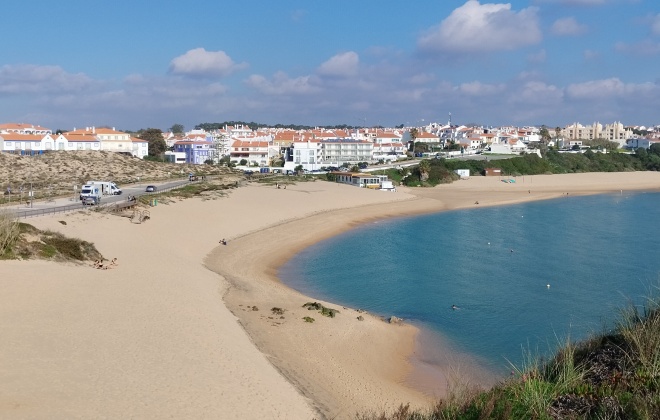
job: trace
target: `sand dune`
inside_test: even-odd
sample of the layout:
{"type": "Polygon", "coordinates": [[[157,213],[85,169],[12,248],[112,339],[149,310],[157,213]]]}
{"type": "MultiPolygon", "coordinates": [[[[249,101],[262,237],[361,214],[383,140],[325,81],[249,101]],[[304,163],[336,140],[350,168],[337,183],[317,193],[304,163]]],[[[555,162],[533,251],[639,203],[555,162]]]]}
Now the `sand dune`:
{"type": "Polygon", "coordinates": [[[589,174],[518,177],[515,184],[502,183],[499,179],[478,177],[431,189],[401,189],[393,194],[318,181],[291,185],[285,190],[255,184],[232,191],[227,198],[203,201],[191,199],[150,208],[151,220],[137,225],[125,218],[85,212],[30,219],[31,224],[90,241],[108,258],[118,257],[119,265],[110,270],[41,261],[2,261],[0,267],[0,417],[5,418],[264,418],[350,418],[358,411],[387,408],[410,401],[415,407],[428,404],[431,398],[410,386],[413,367],[408,359],[415,350],[416,328],[386,324],[375,317],[323,302],[341,312],[334,320],[300,308],[303,303],[313,300],[283,286],[273,276],[278,266],[304,246],[362,223],[386,217],[486,205],[496,205],[580,194],[659,189],[660,173],[589,174]],[[284,318],[272,314],[271,307],[285,308],[284,318]],[[304,323],[302,316],[314,316],[315,323],[304,323]],[[225,247],[217,242],[223,237],[230,241],[225,247]]]}

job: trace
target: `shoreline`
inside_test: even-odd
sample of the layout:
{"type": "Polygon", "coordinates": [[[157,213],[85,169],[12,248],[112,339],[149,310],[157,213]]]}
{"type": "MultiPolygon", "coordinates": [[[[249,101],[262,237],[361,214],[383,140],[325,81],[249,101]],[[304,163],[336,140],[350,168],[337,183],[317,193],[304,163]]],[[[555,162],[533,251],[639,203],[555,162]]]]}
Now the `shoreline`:
{"type": "Polygon", "coordinates": [[[413,408],[427,408],[434,400],[408,383],[420,330],[410,324],[392,325],[358,311],[323,301],[324,305],[341,311],[334,319],[300,307],[311,299],[282,284],[276,277],[278,267],[302,248],[370,221],[481,206],[505,205],[577,195],[660,190],[660,172],[632,172],[628,173],[598,173],[518,177],[515,184],[505,184],[497,178],[476,177],[428,189],[401,188],[393,194],[320,181],[292,184],[284,191],[260,184],[241,187],[222,198],[174,200],[175,204],[150,208],[151,220],[142,224],[131,224],[127,218],[86,212],[29,219],[36,226],[93,242],[102,253],[121,262],[117,269],[102,271],[85,266],[37,261],[7,261],[0,263],[0,326],[9,346],[0,350],[6,365],[0,387],[0,414],[18,417],[162,417],[218,417],[219,413],[232,417],[311,418],[351,418],[356,412],[387,411],[409,402],[413,408]],[[274,306],[284,309],[283,320],[270,311],[274,306]],[[303,316],[314,316],[315,323],[304,323],[303,316]],[[230,240],[226,246],[217,244],[221,236],[230,240]]]}
{"type": "MultiPolygon", "coordinates": [[[[618,174],[595,174],[543,175],[528,177],[527,182],[519,182],[515,185],[502,183],[497,179],[479,177],[427,189],[399,188],[403,192],[414,197],[393,203],[379,203],[366,206],[332,210],[307,216],[296,221],[302,231],[314,231],[314,234],[297,238],[286,236],[287,225],[294,223],[293,221],[272,227],[274,231],[249,233],[260,238],[284,237],[288,245],[279,252],[271,249],[265,253],[266,258],[250,271],[235,272],[230,268],[214,267],[211,260],[222,257],[223,249],[215,250],[206,257],[206,265],[226,278],[249,278],[252,286],[255,281],[269,283],[288,290],[304,299],[302,295],[282,283],[277,277],[278,269],[294,255],[308,246],[362,225],[387,218],[406,217],[475,207],[474,197],[479,195],[479,206],[500,206],[572,196],[612,193],[623,190],[647,191],[660,190],[660,176],[650,172],[651,182],[643,182],[639,172],[629,177],[618,174]],[[590,179],[594,177],[601,178],[594,182],[584,182],[584,178],[590,179]]],[[[391,409],[402,403],[410,402],[412,407],[427,408],[435,398],[445,395],[448,382],[457,380],[445,371],[457,360],[464,364],[461,372],[469,378],[470,383],[482,373],[464,365],[471,360],[469,355],[461,354],[448,355],[446,366],[429,366],[414,357],[421,351],[418,339],[420,332],[417,327],[410,325],[414,329],[412,350],[400,348],[394,350],[404,361],[404,369],[394,373],[388,371],[384,379],[414,390],[413,394],[399,391],[399,395],[404,397],[382,408],[391,409]],[[439,386],[429,383],[438,378],[446,383],[439,386]],[[436,370],[430,374],[426,371],[430,368],[436,370]]],[[[247,305],[250,299],[257,299],[253,291],[245,291],[249,284],[233,280],[235,290],[230,289],[225,297],[226,304],[238,318],[257,346],[270,353],[276,346],[261,337],[265,333],[242,313],[241,305],[247,305]]],[[[310,384],[300,378],[298,373],[286,368],[279,368],[290,381],[303,390],[304,395],[314,398],[314,392],[309,390],[310,384]]],[[[323,401],[318,407],[331,418],[338,414],[329,402],[323,401]]],[[[488,373],[486,380],[480,380],[476,385],[485,386],[492,385],[500,379],[488,373]]],[[[254,243],[243,248],[244,244],[239,242],[241,252],[252,253],[260,247],[253,248],[254,243]]],[[[276,366],[282,361],[273,357],[273,362],[276,366]]],[[[373,409],[373,405],[367,406],[361,410],[373,409]]],[[[321,388],[317,391],[328,393],[327,389],[321,388]]]]}

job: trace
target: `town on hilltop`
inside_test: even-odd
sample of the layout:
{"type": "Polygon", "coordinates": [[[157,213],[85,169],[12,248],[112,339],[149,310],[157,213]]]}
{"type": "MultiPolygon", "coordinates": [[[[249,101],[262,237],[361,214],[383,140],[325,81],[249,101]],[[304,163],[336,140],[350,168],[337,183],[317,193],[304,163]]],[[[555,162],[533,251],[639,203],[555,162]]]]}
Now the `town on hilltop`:
{"type": "MultiPolygon", "coordinates": [[[[238,165],[260,167],[278,167],[285,171],[297,169],[313,171],[362,163],[393,162],[413,154],[418,157],[449,157],[458,155],[483,153],[510,154],[539,153],[541,147],[553,147],[561,151],[579,153],[599,141],[597,149],[603,152],[613,148],[632,150],[640,148],[650,149],[651,144],[660,142],[660,127],[625,126],[621,123],[582,125],[578,123],[556,128],[525,126],[478,127],[452,124],[450,120],[447,124],[432,123],[419,127],[378,128],[313,129],[259,128],[254,130],[245,124],[225,125],[221,128],[208,130],[196,129],[184,133],[160,132],[165,143],[163,159],[175,163],[200,164],[227,162],[238,165]]],[[[0,124],[0,150],[6,153],[25,155],[36,155],[53,151],[75,151],[80,150],[117,152],[143,159],[150,157],[150,139],[111,128],[87,127],[54,133],[51,129],[32,124],[18,123],[0,124]]]]}

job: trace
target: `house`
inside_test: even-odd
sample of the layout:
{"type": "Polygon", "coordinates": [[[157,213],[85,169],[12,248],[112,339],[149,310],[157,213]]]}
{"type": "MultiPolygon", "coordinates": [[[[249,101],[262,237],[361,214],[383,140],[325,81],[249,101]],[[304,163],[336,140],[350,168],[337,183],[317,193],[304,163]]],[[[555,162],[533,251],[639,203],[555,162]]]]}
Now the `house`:
{"type": "Polygon", "coordinates": [[[70,136],[62,134],[56,138],[57,150],[95,150],[97,151],[102,150],[102,145],[100,141],[96,136],[88,135],[76,135],[70,136]]]}
{"type": "Polygon", "coordinates": [[[440,142],[440,138],[438,135],[434,134],[424,131],[420,131],[414,141],[417,142],[431,144],[439,144],[440,142]]]}
{"type": "Polygon", "coordinates": [[[42,141],[46,136],[50,139],[50,144],[52,144],[52,139],[48,133],[47,135],[23,134],[15,132],[7,132],[0,135],[3,141],[3,146],[2,150],[9,153],[25,155],[29,155],[40,154],[44,152],[44,149],[42,141]]]}
{"type": "Polygon", "coordinates": [[[358,140],[350,139],[337,138],[333,139],[328,139],[321,141],[322,159],[326,166],[340,166],[345,163],[354,163],[371,161],[373,156],[374,143],[367,140],[358,140]]]}
{"type": "Polygon", "coordinates": [[[93,127],[86,127],[83,129],[75,129],[64,134],[69,141],[76,141],[77,136],[82,136],[88,138],[93,137],[100,140],[101,150],[108,151],[126,153],[132,153],[133,145],[130,134],[115,130],[115,128],[98,128],[91,126],[93,127]]]}
{"type": "Polygon", "coordinates": [[[147,140],[142,139],[134,137],[131,137],[132,147],[132,155],[140,159],[144,159],[144,157],[148,155],[148,148],[149,144],[147,140]]]}
{"type": "Polygon", "coordinates": [[[311,171],[318,170],[323,166],[333,166],[333,165],[324,163],[323,156],[323,150],[321,141],[311,138],[305,141],[293,141],[290,147],[285,150],[284,171],[294,171],[297,166],[302,166],[303,170],[311,171]]]}
{"type": "Polygon", "coordinates": [[[203,164],[212,157],[213,143],[206,141],[192,141],[184,140],[174,143],[172,152],[174,153],[176,163],[203,164]],[[183,155],[183,163],[181,160],[183,155]]]}
{"type": "Polygon", "coordinates": [[[6,123],[4,124],[0,124],[0,133],[9,133],[24,134],[41,135],[52,134],[52,130],[50,129],[39,126],[35,126],[31,124],[15,123],[6,123]]]}
{"type": "Polygon", "coordinates": [[[2,150],[5,152],[24,155],[34,155],[55,150],[67,151],[84,150],[100,150],[101,146],[100,142],[95,136],[72,136],[71,140],[62,134],[54,136],[50,134],[43,135],[21,134],[14,132],[0,134],[3,141],[3,145],[2,150]]]}
{"type": "Polygon", "coordinates": [[[265,141],[234,140],[231,145],[230,152],[230,162],[239,163],[243,160],[247,161],[249,165],[258,166],[267,166],[269,163],[269,143],[265,141]]]}

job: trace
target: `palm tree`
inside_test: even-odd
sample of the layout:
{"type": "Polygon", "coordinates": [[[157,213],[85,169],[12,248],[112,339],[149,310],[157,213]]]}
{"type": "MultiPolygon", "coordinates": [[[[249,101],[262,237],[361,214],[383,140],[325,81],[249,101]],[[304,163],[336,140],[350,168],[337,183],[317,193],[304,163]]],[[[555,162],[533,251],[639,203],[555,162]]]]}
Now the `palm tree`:
{"type": "Polygon", "coordinates": [[[414,154],[416,152],[415,147],[415,141],[419,134],[419,130],[416,128],[412,128],[409,133],[410,135],[411,141],[411,145],[410,149],[413,153],[414,154]]]}

